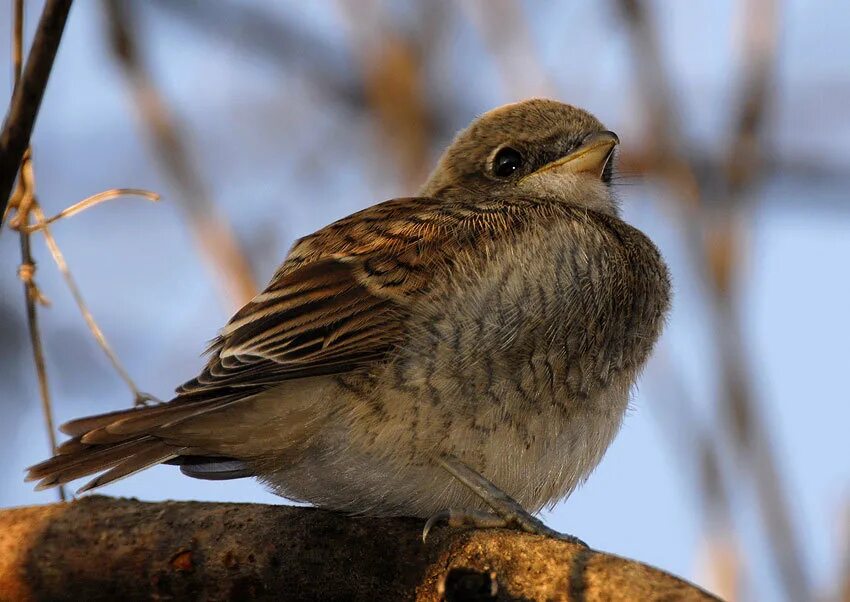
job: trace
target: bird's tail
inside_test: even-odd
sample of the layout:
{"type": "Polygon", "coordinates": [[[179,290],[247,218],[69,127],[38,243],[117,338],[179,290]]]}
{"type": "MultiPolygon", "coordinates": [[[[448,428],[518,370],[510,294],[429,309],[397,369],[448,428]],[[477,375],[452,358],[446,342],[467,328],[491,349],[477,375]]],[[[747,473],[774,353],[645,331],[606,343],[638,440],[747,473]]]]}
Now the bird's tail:
{"type": "Polygon", "coordinates": [[[28,468],[26,481],[38,481],[35,489],[40,490],[60,485],[85,476],[101,473],[82,487],[78,492],[84,492],[128,476],[160,463],[182,464],[185,473],[198,478],[235,478],[247,475],[243,465],[237,466],[231,458],[214,458],[203,451],[184,446],[162,435],[163,429],[228,405],[220,399],[191,403],[179,403],[171,402],[153,406],[130,409],[76,419],[61,426],[59,430],[72,437],[57,447],[55,456],[28,468]]]}

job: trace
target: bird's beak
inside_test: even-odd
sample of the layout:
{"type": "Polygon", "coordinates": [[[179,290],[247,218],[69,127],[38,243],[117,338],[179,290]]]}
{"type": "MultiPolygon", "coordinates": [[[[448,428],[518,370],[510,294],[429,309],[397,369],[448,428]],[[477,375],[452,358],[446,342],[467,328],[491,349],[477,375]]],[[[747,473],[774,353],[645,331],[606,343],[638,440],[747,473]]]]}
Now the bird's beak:
{"type": "Polygon", "coordinates": [[[611,131],[603,131],[588,136],[579,147],[569,154],[545,165],[528,176],[533,176],[554,170],[558,172],[577,173],[586,173],[601,179],[605,168],[612,156],[615,146],[619,144],[619,137],[611,131]]]}

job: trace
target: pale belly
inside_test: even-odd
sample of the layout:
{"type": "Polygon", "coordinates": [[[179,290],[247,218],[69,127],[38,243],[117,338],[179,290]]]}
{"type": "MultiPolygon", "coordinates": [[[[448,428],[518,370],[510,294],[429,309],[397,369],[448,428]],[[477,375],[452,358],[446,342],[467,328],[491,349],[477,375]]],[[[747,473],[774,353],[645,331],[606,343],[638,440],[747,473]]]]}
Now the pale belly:
{"type": "MultiPolygon", "coordinates": [[[[447,508],[488,510],[485,504],[432,460],[443,454],[453,454],[497,485],[533,513],[566,497],[596,466],[618,430],[628,403],[628,386],[614,386],[565,411],[562,399],[555,399],[550,387],[530,388],[520,397],[512,383],[494,384],[493,392],[503,403],[493,407],[479,406],[475,412],[454,412],[450,406],[473,406],[476,399],[444,397],[438,406],[420,403],[397,390],[391,390],[378,412],[379,401],[353,404],[351,382],[338,389],[338,400],[350,409],[341,409],[299,455],[266,479],[280,494],[328,508],[371,515],[403,515],[427,517],[447,508]],[[527,406],[528,396],[534,400],[534,406],[527,406]]],[[[521,370],[526,381],[535,379],[521,370]]]]}

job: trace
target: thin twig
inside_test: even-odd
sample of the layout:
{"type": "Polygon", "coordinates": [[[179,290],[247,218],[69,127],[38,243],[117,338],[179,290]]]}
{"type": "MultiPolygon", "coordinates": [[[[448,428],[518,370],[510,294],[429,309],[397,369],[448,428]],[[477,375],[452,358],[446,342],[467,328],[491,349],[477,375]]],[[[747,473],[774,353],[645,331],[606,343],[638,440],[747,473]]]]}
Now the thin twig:
{"type": "Polygon", "coordinates": [[[131,85],[137,107],[147,128],[162,168],[180,191],[179,196],[191,227],[195,241],[208,265],[228,298],[231,306],[241,307],[256,294],[257,286],[248,260],[232,229],[210,198],[203,181],[190,159],[186,146],[178,134],[179,128],[144,65],[132,27],[134,20],[127,15],[134,5],[122,0],[105,0],[108,32],[114,55],[131,85]]]}
{"type": "MultiPolygon", "coordinates": [[[[58,245],[53,237],[48,225],[51,220],[45,220],[43,212],[37,203],[32,209],[38,223],[31,229],[41,231],[50,252],[77,305],[82,316],[97,342],[110,361],[113,367],[132,392],[134,399],[134,404],[138,406],[145,405],[150,401],[160,402],[155,396],[141,391],[137,386],[111,347],[87,306],[58,245]]],[[[154,195],[145,191],[136,191],[146,193],[153,200],[154,195]]],[[[79,203],[73,207],[79,207],[79,203]]]]}
{"type": "Polygon", "coordinates": [[[45,220],[42,212],[42,217],[37,224],[26,226],[20,226],[16,229],[22,229],[29,233],[32,233],[44,229],[51,224],[62,219],[69,218],[98,204],[124,196],[138,196],[152,202],[157,202],[161,199],[159,194],[143,189],[135,189],[128,188],[124,189],[110,189],[88,197],[61,211],[57,214],[45,220]]]}
{"type": "MultiPolygon", "coordinates": [[[[38,381],[43,416],[51,450],[55,455],[57,447],[56,432],[53,416],[52,402],[48,384],[45,360],[38,319],[37,304],[45,305],[46,301],[34,280],[36,265],[31,253],[30,234],[22,231],[20,235],[20,243],[22,259],[18,274],[24,285],[24,290],[29,334],[38,381]]],[[[15,194],[24,196],[33,194],[30,189],[32,169],[30,154],[26,153],[21,169],[21,177],[15,194]]],[[[61,501],[66,499],[64,487],[60,487],[57,492],[61,501]]],[[[24,0],[16,0],[16,4],[20,3],[24,0]]],[[[29,221],[28,215],[24,223],[29,221]]]]}
{"type": "MultiPolygon", "coordinates": [[[[22,159],[28,146],[44,93],[71,6],[73,0],[46,0],[26,64],[22,76],[15,76],[16,83],[10,106],[0,136],[0,227],[5,216],[7,206],[22,159]]],[[[22,45],[13,52],[13,61],[16,69],[20,67],[22,45]]],[[[18,31],[15,24],[15,34],[22,33],[18,31]]],[[[17,38],[16,44],[23,38],[17,38]]]]}
{"type": "MultiPolygon", "coordinates": [[[[34,193],[35,180],[31,162],[31,151],[27,151],[22,169],[22,175],[10,206],[16,210],[16,214],[9,222],[10,227],[19,231],[21,237],[22,265],[19,274],[27,289],[27,299],[45,305],[47,301],[34,282],[35,264],[32,259],[30,234],[41,231],[53,258],[77,304],[83,317],[97,342],[107,356],[116,371],[132,391],[135,405],[143,405],[152,400],[158,401],[154,396],[140,391],[109,344],[88,308],[60,250],[49,229],[49,224],[70,217],[96,205],[123,196],[139,196],[153,202],[160,200],[159,194],[141,189],[112,189],[93,195],[46,219],[34,193]],[[30,225],[30,215],[35,215],[37,223],[30,225]]],[[[34,303],[32,309],[28,306],[35,359],[45,411],[45,415],[52,446],[56,447],[50,399],[34,303]]],[[[14,30],[13,58],[15,86],[20,80],[21,54],[23,23],[23,0],[16,0],[14,30]]]]}
{"type": "MultiPolygon", "coordinates": [[[[19,233],[22,262],[17,273],[23,282],[29,334],[37,376],[44,420],[52,453],[56,453],[57,445],[52,406],[38,320],[37,305],[48,303],[34,281],[36,266],[31,252],[30,235],[23,231],[19,233]]],[[[31,153],[27,147],[21,159],[21,176],[15,189],[11,205],[15,207],[19,214],[23,210],[23,225],[29,222],[29,209],[34,205],[34,177],[31,162],[31,153]]],[[[19,88],[23,85],[21,71],[21,59],[23,52],[23,30],[24,8],[23,0],[15,0],[13,7],[13,73],[14,81],[13,98],[18,98],[19,88]]],[[[59,487],[57,493],[61,502],[66,499],[64,487],[59,487]]],[[[1,201],[5,202],[8,194],[4,194],[1,201]]],[[[37,51],[34,46],[31,55],[37,51]]],[[[15,166],[17,172],[18,162],[15,166]]]]}

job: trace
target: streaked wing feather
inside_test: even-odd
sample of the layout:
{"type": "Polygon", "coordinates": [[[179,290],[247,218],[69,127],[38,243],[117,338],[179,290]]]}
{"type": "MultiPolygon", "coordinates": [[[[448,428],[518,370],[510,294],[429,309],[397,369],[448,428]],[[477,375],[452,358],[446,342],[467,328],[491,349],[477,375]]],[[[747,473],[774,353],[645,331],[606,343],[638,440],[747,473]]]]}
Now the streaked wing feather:
{"type": "Polygon", "coordinates": [[[402,326],[398,304],[392,300],[381,297],[359,281],[351,264],[334,259],[326,259],[290,272],[273,283],[234,317],[214,343],[210,361],[202,374],[179,389],[180,393],[190,393],[219,388],[255,387],[300,377],[343,372],[366,365],[382,356],[401,336],[402,326]]]}

